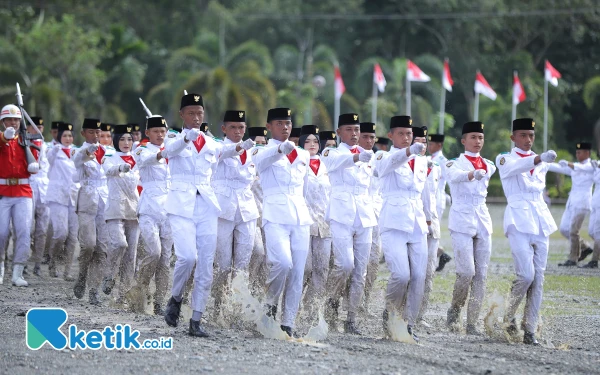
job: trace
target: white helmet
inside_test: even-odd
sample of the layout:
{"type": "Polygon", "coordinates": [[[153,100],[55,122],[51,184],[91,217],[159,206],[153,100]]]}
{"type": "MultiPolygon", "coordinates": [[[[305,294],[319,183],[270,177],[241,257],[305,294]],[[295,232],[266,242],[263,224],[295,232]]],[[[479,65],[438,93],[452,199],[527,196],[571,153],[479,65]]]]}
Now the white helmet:
{"type": "Polygon", "coordinates": [[[15,105],[11,104],[10,104],[3,107],[0,113],[0,120],[4,119],[5,118],[17,118],[21,119],[22,117],[20,109],[15,105]]]}

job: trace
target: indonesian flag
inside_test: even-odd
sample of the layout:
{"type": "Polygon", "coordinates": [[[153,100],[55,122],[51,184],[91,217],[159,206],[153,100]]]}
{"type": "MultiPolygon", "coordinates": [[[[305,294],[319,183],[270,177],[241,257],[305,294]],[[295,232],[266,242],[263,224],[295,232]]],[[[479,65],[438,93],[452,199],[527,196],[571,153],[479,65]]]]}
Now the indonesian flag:
{"type": "Polygon", "coordinates": [[[337,67],[337,64],[334,68],[335,93],[335,100],[339,100],[346,90],[338,65],[337,67]]]}
{"type": "Polygon", "coordinates": [[[516,105],[526,100],[526,95],[523,87],[518,76],[517,72],[514,73],[513,84],[513,104],[516,105]]]}
{"type": "Polygon", "coordinates": [[[454,83],[451,76],[450,71],[448,59],[447,58],[444,62],[444,67],[443,71],[442,84],[445,89],[450,92],[452,92],[452,87],[454,83]]]}
{"type": "Polygon", "coordinates": [[[412,61],[408,60],[407,65],[407,77],[408,81],[423,82],[427,82],[431,80],[431,78],[427,75],[415,64],[412,61]]]}
{"type": "Polygon", "coordinates": [[[496,99],[497,95],[484,77],[479,71],[477,71],[476,76],[476,78],[474,88],[475,93],[480,94],[482,94],[492,100],[496,99]]]}
{"type": "Polygon", "coordinates": [[[554,87],[558,86],[558,78],[561,78],[561,74],[552,66],[548,60],[546,60],[545,63],[545,80],[549,81],[554,87]]]}
{"type": "Polygon", "coordinates": [[[377,62],[374,67],[374,75],[373,79],[375,84],[377,85],[379,92],[383,93],[385,89],[387,83],[384,76],[381,68],[379,64],[377,62]]]}

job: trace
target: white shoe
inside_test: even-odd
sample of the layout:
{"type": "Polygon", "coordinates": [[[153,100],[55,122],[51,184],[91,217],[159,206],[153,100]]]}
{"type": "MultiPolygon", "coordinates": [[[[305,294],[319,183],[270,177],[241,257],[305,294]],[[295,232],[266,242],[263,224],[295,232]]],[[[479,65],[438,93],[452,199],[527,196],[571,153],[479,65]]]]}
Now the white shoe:
{"type": "Polygon", "coordinates": [[[28,285],[27,281],[23,279],[22,275],[23,273],[24,265],[20,264],[16,264],[13,266],[13,270],[12,281],[13,286],[22,287],[27,287],[28,285]]]}
{"type": "Polygon", "coordinates": [[[4,284],[3,283],[4,273],[4,262],[2,262],[4,261],[0,262],[0,285],[4,284]]]}

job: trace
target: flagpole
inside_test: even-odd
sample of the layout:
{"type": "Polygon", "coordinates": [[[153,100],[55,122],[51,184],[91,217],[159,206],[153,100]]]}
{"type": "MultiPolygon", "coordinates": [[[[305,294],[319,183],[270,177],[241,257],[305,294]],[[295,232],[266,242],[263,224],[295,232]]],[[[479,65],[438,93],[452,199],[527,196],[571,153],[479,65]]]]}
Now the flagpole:
{"type": "Polygon", "coordinates": [[[441,94],[440,111],[440,121],[439,126],[438,133],[442,135],[444,134],[444,123],[445,111],[445,107],[446,89],[445,89],[442,84],[441,94]]]}
{"type": "Polygon", "coordinates": [[[408,77],[408,72],[407,70],[406,83],[406,115],[411,116],[411,86],[410,81],[408,77]]]}
{"type": "Polygon", "coordinates": [[[548,81],[544,76],[544,129],[543,146],[543,150],[546,151],[548,150],[548,81]]]}
{"type": "Polygon", "coordinates": [[[474,110],[474,121],[478,121],[479,111],[479,93],[475,93],[474,110]]]}
{"type": "Polygon", "coordinates": [[[373,89],[372,93],[373,97],[372,104],[372,123],[376,124],[377,122],[377,108],[378,92],[378,88],[375,82],[375,79],[373,79],[373,89]]]}

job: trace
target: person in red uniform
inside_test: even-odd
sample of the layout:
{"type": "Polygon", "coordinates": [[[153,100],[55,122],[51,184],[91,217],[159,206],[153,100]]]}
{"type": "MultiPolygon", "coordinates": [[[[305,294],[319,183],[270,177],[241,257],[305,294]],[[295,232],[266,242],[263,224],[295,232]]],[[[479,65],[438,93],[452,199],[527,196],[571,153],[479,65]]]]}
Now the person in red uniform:
{"type": "MultiPolygon", "coordinates": [[[[28,282],[23,279],[23,270],[29,256],[30,242],[30,230],[32,222],[33,205],[32,192],[29,182],[30,175],[38,172],[40,165],[36,162],[27,165],[25,149],[19,143],[18,129],[21,121],[21,112],[16,105],[5,105],[0,112],[0,121],[5,129],[0,135],[0,180],[0,261],[4,260],[4,251],[9,236],[11,219],[14,225],[16,236],[13,258],[13,266],[12,285],[17,286],[28,286],[28,282]]],[[[3,280],[4,264],[0,263],[0,275],[3,280]]]]}

